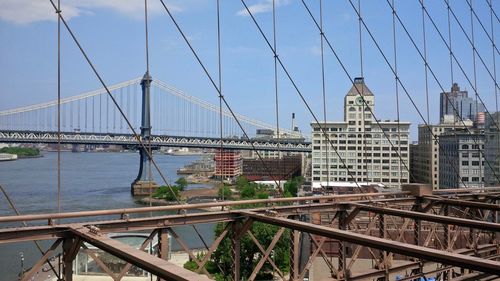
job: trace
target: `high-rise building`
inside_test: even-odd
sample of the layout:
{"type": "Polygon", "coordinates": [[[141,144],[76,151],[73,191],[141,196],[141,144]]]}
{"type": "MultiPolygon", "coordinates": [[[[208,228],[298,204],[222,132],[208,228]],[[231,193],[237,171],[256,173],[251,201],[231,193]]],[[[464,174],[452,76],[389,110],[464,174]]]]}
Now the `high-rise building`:
{"type": "Polygon", "coordinates": [[[468,97],[468,92],[465,90],[461,90],[457,83],[453,83],[452,87],[450,92],[444,92],[440,93],[440,121],[442,122],[446,115],[456,116],[456,120],[464,119],[463,120],[469,119],[473,121],[477,121],[477,113],[486,111],[482,103],[478,102],[474,98],[468,97]]]}
{"type": "Polygon", "coordinates": [[[439,152],[439,189],[466,188],[479,188],[484,187],[484,160],[481,152],[484,148],[484,134],[479,131],[473,131],[471,135],[470,131],[462,130],[447,132],[439,136],[440,147],[439,152]]]}
{"type": "MultiPolygon", "coordinates": [[[[434,125],[430,125],[420,124],[418,128],[418,144],[412,146],[412,165],[411,167],[412,181],[418,183],[424,183],[431,184],[434,189],[438,189],[440,181],[439,176],[440,162],[439,158],[440,152],[439,137],[444,133],[459,129],[463,129],[464,127],[463,123],[459,121],[455,122],[454,118],[448,115],[440,124],[434,125]]],[[[472,128],[472,120],[465,120],[464,122],[467,128],[472,128]]]]}
{"type": "Polygon", "coordinates": [[[485,160],[487,163],[485,166],[485,186],[498,186],[500,183],[500,131],[498,128],[500,125],[500,112],[497,112],[486,116],[484,131],[485,137],[485,148],[484,150],[485,160]]]}
{"type": "Polygon", "coordinates": [[[381,183],[387,186],[398,187],[401,183],[409,182],[409,174],[405,166],[409,168],[409,132],[410,122],[387,121],[381,121],[377,124],[370,111],[374,112],[375,104],[375,97],[371,91],[365,84],[363,78],[356,78],[353,85],[344,98],[344,121],[319,123],[328,135],[330,142],[326,138],[318,124],[312,122],[312,182],[319,182],[337,181],[344,182],[352,181],[381,183]],[[390,143],[384,134],[390,137],[390,143]]]}

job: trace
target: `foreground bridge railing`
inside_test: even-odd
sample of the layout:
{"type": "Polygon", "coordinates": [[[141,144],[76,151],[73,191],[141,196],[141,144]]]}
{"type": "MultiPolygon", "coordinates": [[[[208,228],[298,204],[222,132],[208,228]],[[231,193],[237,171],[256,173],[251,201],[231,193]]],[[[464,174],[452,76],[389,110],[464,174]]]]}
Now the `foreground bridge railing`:
{"type": "MultiPolygon", "coordinates": [[[[295,152],[311,152],[312,148],[310,142],[290,140],[283,139],[279,141],[260,139],[255,139],[223,138],[222,144],[225,149],[250,150],[254,149],[272,151],[277,150],[295,152]]],[[[99,145],[108,145],[112,144],[130,146],[137,146],[138,142],[134,136],[130,134],[85,133],[77,132],[61,132],[61,144],[68,144],[99,145]]],[[[204,148],[220,148],[221,146],[221,139],[217,138],[191,137],[177,136],[157,135],[151,137],[151,145],[155,147],[181,147],[204,148]]],[[[6,130],[0,130],[0,142],[11,143],[37,143],[52,144],[58,142],[58,132],[52,132],[13,131],[6,130]]]]}
{"type": "MultiPolygon", "coordinates": [[[[57,273],[64,280],[73,280],[72,262],[82,246],[90,244],[129,263],[126,268],[134,265],[166,280],[208,280],[211,275],[204,266],[224,240],[229,241],[232,248],[233,269],[223,273],[237,281],[241,279],[241,245],[243,237],[249,237],[260,251],[255,258],[252,271],[246,278],[253,281],[265,263],[270,264],[277,278],[292,280],[302,280],[308,275],[310,279],[333,280],[394,280],[396,274],[406,275],[403,280],[411,280],[426,276],[438,276],[442,281],[457,278],[468,280],[499,277],[500,255],[498,212],[500,208],[500,187],[476,190],[447,190],[424,193],[412,191],[321,196],[221,202],[153,207],[0,217],[0,224],[25,221],[45,221],[42,225],[0,229],[0,244],[34,240],[55,240],[51,247],[31,269],[24,274],[24,280],[29,280],[62,244],[63,257],[62,262],[63,271],[57,273]],[[191,225],[211,222],[225,223],[223,229],[201,256],[195,254],[177,233],[175,227],[181,225],[191,225]],[[167,248],[169,236],[175,240],[197,265],[196,273],[175,265],[168,261],[167,248]],[[290,239],[290,267],[287,273],[278,268],[271,256],[277,242],[288,234],[290,239]],[[138,250],[109,237],[108,233],[139,231],[149,231],[149,236],[138,250]],[[256,222],[278,226],[267,246],[256,240],[251,228],[256,222]],[[159,250],[156,257],[141,250],[153,237],[157,237],[159,250]],[[137,218],[137,214],[160,211],[176,211],[178,213],[137,218]],[[62,222],[67,219],[99,216],[99,220],[84,222],[62,222]],[[304,239],[311,242],[311,248],[308,252],[299,246],[304,239]],[[326,245],[335,242],[337,251],[327,251],[326,245]],[[213,211],[197,212],[193,210],[219,207],[213,211]],[[313,269],[322,265],[329,271],[313,269]],[[371,259],[372,264],[359,261],[371,259]],[[320,272],[329,276],[319,276],[320,272]]],[[[120,280],[125,273],[115,274],[108,269],[114,280],[120,280]]]]}

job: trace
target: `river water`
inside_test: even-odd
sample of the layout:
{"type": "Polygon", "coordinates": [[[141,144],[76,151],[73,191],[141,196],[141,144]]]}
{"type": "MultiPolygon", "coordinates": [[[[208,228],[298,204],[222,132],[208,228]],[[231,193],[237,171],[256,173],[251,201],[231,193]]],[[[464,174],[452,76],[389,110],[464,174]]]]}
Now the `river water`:
{"type": "MultiPolygon", "coordinates": [[[[130,184],[137,175],[139,159],[138,153],[81,153],[61,152],[61,212],[120,208],[139,207],[144,206],[135,201],[130,192],[130,184]]],[[[21,159],[14,161],[0,162],[0,184],[4,187],[19,210],[23,214],[31,214],[57,212],[57,153],[46,152],[42,158],[21,159]]],[[[25,268],[31,266],[40,256],[33,243],[0,244],[0,280],[15,280],[17,275],[20,271],[21,265],[19,253],[23,251],[25,259],[25,268]]],[[[181,167],[196,160],[198,156],[179,156],[155,155],[155,159],[162,172],[172,184],[177,179],[176,170],[181,167]]],[[[194,234],[192,227],[180,227],[175,229],[191,247],[203,247],[202,241],[194,234]]],[[[213,224],[205,224],[196,226],[207,243],[213,241],[213,224]]],[[[14,214],[4,196],[0,193],[0,216],[10,215],[14,214]]],[[[161,179],[157,173],[153,172],[153,178],[161,185],[161,179]]],[[[0,228],[16,226],[12,225],[0,224],[0,228]]],[[[101,219],[94,217],[84,219],[88,221],[101,219]]],[[[202,185],[191,185],[187,188],[198,188],[202,185]]],[[[49,241],[44,241],[43,246],[47,249],[49,241]]],[[[174,250],[179,247],[173,244],[174,250]]]]}

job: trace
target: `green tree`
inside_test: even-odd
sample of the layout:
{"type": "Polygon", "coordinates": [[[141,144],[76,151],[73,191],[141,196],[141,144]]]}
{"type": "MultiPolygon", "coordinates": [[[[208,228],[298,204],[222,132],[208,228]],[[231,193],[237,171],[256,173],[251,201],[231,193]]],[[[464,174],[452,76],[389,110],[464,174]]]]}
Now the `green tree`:
{"type": "Polygon", "coordinates": [[[180,178],[175,181],[177,182],[175,182],[177,186],[178,186],[181,191],[185,190],[185,188],[186,188],[188,184],[187,180],[183,177],[180,177],[180,178]]]}
{"type": "Polygon", "coordinates": [[[228,186],[223,186],[219,188],[218,193],[218,197],[222,199],[222,198],[226,200],[232,199],[232,192],[230,187],[228,186]]]}
{"type": "Polygon", "coordinates": [[[285,197],[296,197],[297,195],[298,190],[299,186],[303,183],[304,179],[303,177],[299,176],[300,177],[295,177],[288,181],[284,184],[284,189],[285,197]]]}
{"type": "Polygon", "coordinates": [[[242,199],[251,199],[255,198],[256,193],[255,186],[251,184],[249,184],[241,188],[240,193],[241,200],[242,199]]]}
{"type": "Polygon", "coordinates": [[[171,186],[172,192],[169,187],[162,185],[164,186],[160,186],[153,194],[152,197],[154,198],[163,199],[167,201],[178,201],[176,200],[180,198],[180,189],[177,185],[171,186]]]}
{"type": "Polygon", "coordinates": [[[5,147],[0,149],[0,153],[16,154],[17,155],[20,157],[29,157],[38,156],[40,153],[39,149],[35,148],[19,147],[5,147]]]}

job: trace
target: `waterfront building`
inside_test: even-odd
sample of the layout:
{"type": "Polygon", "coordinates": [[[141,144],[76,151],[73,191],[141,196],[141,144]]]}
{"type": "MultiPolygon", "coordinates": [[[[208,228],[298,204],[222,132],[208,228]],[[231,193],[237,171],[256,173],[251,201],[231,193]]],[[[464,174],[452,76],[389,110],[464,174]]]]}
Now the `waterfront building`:
{"type": "Polygon", "coordinates": [[[485,168],[485,186],[496,186],[500,185],[500,131],[497,126],[500,126],[500,112],[496,112],[486,117],[484,133],[485,133],[485,147],[484,151],[485,159],[488,163],[485,168]]]}
{"type": "Polygon", "coordinates": [[[235,179],[242,174],[242,157],[239,151],[233,150],[225,150],[217,149],[214,156],[215,164],[215,177],[220,178],[231,180],[235,179]]]}
{"type": "Polygon", "coordinates": [[[330,144],[317,123],[312,123],[312,182],[347,182],[352,181],[381,183],[389,187],[399,187],[400,184],[409,182],[409,174],[405,167],[409,167],[409,132],[410,122],[388,121],[380,121],[376,123],[370,111],[374,112],[375,106],[375,96],[365,84],[363,78],[356,78],[353,85],[344,98],[344,121],[328,122],[321,122],[321,126],[329,136],[330,144]],[[389,136],[390,142],[385,136],[389,136]]]}
{"type": "MultiPolygon", "coordinates": [[[[411,167],[412,181],[418,183],[424,183],[431,184],[434,189],[438,189],[440,181],[439,176],[440,161],[439,158],[440,151],[439,150],[439,137],[444,133],[464,128],[464,124],[460,121],[456,121],[452,116],[449,115],[444,117],[441,123],[436,125],[430,125],[420,124],[418,127],[418,144],[412,145],[412,165],[411,167]]],[[[464,120],[465,127],[472,128],[473,125],[471,120],[464,120]]]]}
{"type": "Polygon", "coordinates": [[[471,135],[468,131],[462,130],[449,131],[439,136],[440,145],[439,154],[439,189],[468,188],[479,188],[484,187],[484,174],[485,168],[483,156],[481,152],[484,148],[484,134],[481,132],[474,132],[471,135]]]}
{"type": "Polygon", "coordinates": [[[285,180],[290,179],[296,176],[300,176],[302,171],[302,154],[286,156],[280,158],[275,158],[251,159],[245,158],[243,160],[243,176],[252,181],[264,181],[285,180]]]}
{"type": "Polygon", "coordinates": [[[457,83],[453,83],[450,92],[444,92],[440,93],[440,121],[443,121],[446,115],[450,115],[456,117],[456,120],[464,119],[463,120],[469,119],[473,121],[477,121],[477,113],[486,111],[482,103],[478,102],[474,98],[468,97],[468,92],[465,90],[461,90],[457,83]]]}

